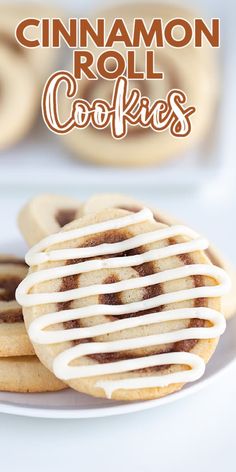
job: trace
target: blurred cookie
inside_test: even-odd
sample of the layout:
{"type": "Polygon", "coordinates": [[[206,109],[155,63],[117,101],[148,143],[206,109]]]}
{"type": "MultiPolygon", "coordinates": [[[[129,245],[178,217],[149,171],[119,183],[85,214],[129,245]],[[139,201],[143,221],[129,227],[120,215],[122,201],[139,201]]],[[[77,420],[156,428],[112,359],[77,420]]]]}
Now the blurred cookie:
{"type": "Polygon", "coordinates": [[[7,255],[0,255],[0,358],[12,356],[26,356],[34,354],[34,350],[26,332],[23,320],[22,309],[16,301],[15,298],[15,291],[22,279],[26,276],[28,269],[24,261],[15,257],[7,255]]]}
{"type": "MultiPolygon", "coordinates": [[[[37,89],[37,84],[32,69],[27,62],[18,51],[11,47],[7,47],[0,39],[0,71],[1,95],[0,118],[0,151],[14,144],[25,135],[32,125],[35,118],[38,107],[39,99],[39,93],[37,89]]],[[[0,31],[0,37],[1,39],[1,29],[0,31]]]]}
{"type": "Polygon", "coordinates": [[[0,358],[0,391],[17,392],[21,393],[26,392],[30,393],[43,392],[52,392],[64,389],[67,387],[59,380],[47,369],[42,365],[36,356],[26,357],[20,357],[0,358]]]}
{"type": "MultiPolygon", "coordinates": [[[[15,37],[15,31],[18,23],[23,19],[32,17],[36,18],[57,16],[57,11],[45,5],[35,4],[11,4],[7,3],[0,5],[0,71],[1,93],[0,122],[0,150],[3,150],[13,145],[23,138],[33,125],[39,110],[42,88],[51,71],[55,69],[58,56],[58,50],[50,48],[25,48],[18,43],[15,37]]],[[[27,36],[32,40],[40,34],[37,28],[29,28],[27,30],[27,36]]]]}
{"type": "Polygon", "coordinates": [[[50,234],[56,233],[62,226],[79,217],[79,212],[80,204],[78,200],[69,197],[47,194],[43,194],[35,197],[24,206],[19,215],[18,221],[20,229],[27,243],[31,246],[35,244],[43,238],[50,234]]]}
{"type": "MultiPolygon", "coordinates": [[[[173,157],[183,155],[191,147],[202,142],[206,137],[212,125],[217,104],[219,91],[217,62],[213,48],[206,43],[200,48],[195,48],[192,44],[181,48],[174,48],[166,45],[160,48],[154,48],[155,60],[159,71],[164,72],[164,80],[130,80],[129,89],[136,87],[140,90],[143,96],[149,97],[152,102],[158,99],[165,99],[168,92],[172,89],[179,89],[185,92],[187,99],[187,106],[196,106],[196,111],[191,117],[192,128],[190,134],[183,138],[176,138],[170,135],[169,130],[158,132],[136,126],[130,126],[126,137],[119,140],[113,139],[109,127],[101,131],[96,129],[91,125],[81,130],[75,129],[61,138],[76,157],[101,165],[116,166],[147,166],[161,163],[173,157]]],[[[164,26],[171,18],[184,18],[193,24],[194,18],[200,16],[190,9],[176,5],[139,3],[135,5],[121,5],[101,11],[91,20],[94,25],[97,17],[106,18],[107,32],[111,26],[115,18],[124,18],[131,38],[134,18],[143,18],[148,28],[153,18],[162,18],[164,26]]],[[[107,80],[100,78],[92,80],[82,77],[79,81],[78,98],[93,102],[96,98],[105,99],[110,103],[113,91],[114,80],[107,80]]],[[[146,49],[142,46],[135,49],[136,55],[136,70],[141,71],[145,70],[146,49]]],[[[70,116],[70,108],[71,104],[62,90],[60,102],[60,108],[62,120],[70,116]]],[[[94,65],[96,63],[96,58],[103,52],[103,48],[95,48],[91,43],[89,47],[95,57],[94,65]]],[[[111,71],[116,65],[115,61],[106,61],[106,68],[111,71]]],[[[125,54],[127,50],[117,41],[116,50],[125,54]]],[[[175,38],[181,37],[183,33],[181,28],[175,27],[175,38]]]]}
{"type": "Polygon", "coordinates": [[[58,233],[47,237],[27,254],[26,259],[31,268],[27,277],[17,289],[17,301],[22,304],[26,327],[38,357],[55,375],[76,390],[93,395],[120,400],[140,400],[158,398],[180,389],[187,382],[191,382],[202,376],[207,362],[213,354],[220,335],[225,329],[224,316],[220,313],[221,297],[229,289],[229,279],[222,269],[213,266],[204,251],[209,243],[185,226],[168,226],[157,222],[148,208],[135,212],[110,208],[100,212],[87,215],[66,226],[58,233]]]}
{"type": "MultiPolygon", "coordinates": [[[[41,87],[49,75],[55,69],[58,58],[59,50],[48,47],[26,48],[20,45],[15,38],[15,31],[18,24],[23,20],[27,18],[63,18],[63,13],[60,9],[49,6],[45,4],[35,3],[8,3],[0,5],[0,42],[12,49],[23,59],[27,61],[34,73],[34,79],[41,87]]],[[[26,37],[31,40],[40,39],[41,31],[41,26],[37,27],[28,27],[26,37]]]]}

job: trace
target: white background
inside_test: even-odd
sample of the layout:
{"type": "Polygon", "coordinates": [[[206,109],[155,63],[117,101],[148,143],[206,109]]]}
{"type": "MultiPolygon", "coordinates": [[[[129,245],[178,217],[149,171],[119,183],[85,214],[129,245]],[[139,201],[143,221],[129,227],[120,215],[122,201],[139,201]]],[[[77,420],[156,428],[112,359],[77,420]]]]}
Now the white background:
{"type": "MultiPolygon", "coordinates": [[[[236,370],[234,365],[201,392],[172,404],[140,413],[136,413],[125,416],[92,420],[44,420],[0,415],[0,470],[5,472],[12,471],[73,470],[81,472],[88,471],[104,471],[167,472],[203,471],[207,470],[232,472],[236,470],[235,449],[236,427],[236,370]]],[[[132,183],[132,194],[171,212],[194,227],[214,241],[236,264],[235,231],[236,196],[235,187],[235,168],[231,168],[231,179],[209,183],[207,190],[179,192],[161,192],[153,185],[141,191],[132,183]]],[[[15,219],[19,208],[35,192],[54,190],[70,193],[82,199],[94,191],[90,182],[82,187],[67,188],[54,182],[52,186],[39,180],[29,185],[30,175],[28,175],[28,183],[21,185],[15,183],[13,188],[8,183],[0,188],[0,201],[1,241],[19,239],[15,249],[17,253],[24,248],[17,231],[15,219]]],[[[66,0],[67,5],[72,8],[76,5],[78,10],[84,13],[87,7],[99,6],[102,2],[89,0],[79,2],[66,0]]],[[[215,17],[224,2],[235,13],[235,2],[212,1],[208,2],[215,17]]],[[[96,190],[110,189],[104,180],[97,185],[96,190]]],[[[14,151],[12,157],[17,158],[18,152],[14,151]]],[[[6,250],[3,242],[0,251],[6,250]]],[[[7,170],[13,166],[14,159],[7,170]]],[[[129,186],[120,190],[127,191],[129,186]]],[[[45,153],[47,146],[42,148],[45,153]]],[[[27,142],[22,146],[28,146],[27,142]]]]}

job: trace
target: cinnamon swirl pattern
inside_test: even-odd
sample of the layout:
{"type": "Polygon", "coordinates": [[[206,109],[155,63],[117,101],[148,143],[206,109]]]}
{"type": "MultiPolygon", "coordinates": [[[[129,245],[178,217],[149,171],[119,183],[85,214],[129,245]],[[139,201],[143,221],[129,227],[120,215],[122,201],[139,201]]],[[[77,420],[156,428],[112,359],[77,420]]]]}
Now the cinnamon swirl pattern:
{"type": "Polygon", "coordinates": [[[33,355],[34,351],[26,332],[23,320],[22,309],[15,299],[15,290],[27,273],[27,267],[24,260],[8,255],[1,255],[0,258],[0,357],[33,355]]]}
{"type": "MultiPolygon", "coordinates": [[[[121,194],[111,193],[102,193],[93,195],[82,205],[80,211],[81,215],[84,215],[109,208],[117,208],[124,209],[135,212],[145,207],[144,203],[129,196],[121,194]]],[[[235,315],[236,309],[236,273],[235,268],[230,261],[226,259],[224,255],[211,243],[205,252],[208,257],[213,264],[225,270],[230,277],[231,283],[231,289],[226,295],[222,297],[222,311],[226,319],[229,319],[235,315]]],[[[159,209],[152,209],[156,221],[168,225],[181,224],[179,219],[162,211],[159,209]]]]}
{"type": "MultiPolygon", "coordinates": [[[[21,210],[18,218],[18,222],[21,232],[29,246],[32,246],[45,237],[60,230],[63,226],[80,217],[110,208],[117,208],[135,212],[144,208],[145,204],[138,200],[124,194],[108,193],[102,193],[93,195],[81,204],[79,200],[67,196],[50,194],[42,194],[35,197],[26,204],[21,210]]],[[[234,267],[216,247],[210,244],[206,251],[207,256],[213,264],[225,270],[229,274],[232,283],[230,292],[223,296],[222,303],[222,311],[227,320],[235,315],[236,307],[236,273],[234,267]]],[[[156,221],[167,225],[180,224],[180,220],[159,209],[152,209],[156,221]]]]}
{"type": "Polygon", "coordinates": [[[15,299],[15,291],[18,285],[27,273],[27,267],[23,259],[8,255],[1,255],[0,258],[0,391],[21,392],[37,392],[56,391],[66,388],[65,384],[59,380],[47,369],[43,366],[35,355],[33,347],[29,340],[23,320],[22,309],[15,299]]]}
{"type": "Polygon", "coordinates": [[[96,218],[86,217],[74,223],[61,232],[47,237],[28,252],[26,260],[31,267],[30,273],[17,289],[17,300],[24,308],[24,315],[28,333],[39,357],[59,378],[78,390],[109,398],[130,399],[157,397],[180,388],[186,382],[194,381],[204,373],[205,363],[214,351],[219,336],[225,331],[225,320],[220,311],[220,297],[229,289],[230,283],[228,277],[223,270],[212,265],[202,252],[208,245],[206,240],[199,237],[187,227],[177,225],[169,227],[156,223],[150,210],[146,208],[136,213],[119,210],[111,210],[97,214],[96,218]]]}

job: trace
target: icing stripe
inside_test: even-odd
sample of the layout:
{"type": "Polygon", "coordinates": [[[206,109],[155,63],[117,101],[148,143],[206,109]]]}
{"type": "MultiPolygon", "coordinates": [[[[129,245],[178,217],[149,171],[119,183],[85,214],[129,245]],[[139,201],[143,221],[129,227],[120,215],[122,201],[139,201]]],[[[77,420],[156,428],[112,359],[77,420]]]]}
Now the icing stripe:
{"type": "Polygon", "coordinates": [[[149,220],[153,220],[153,215],[150,209],[144,207],[140,212],[136,213],[123,217],[112,220],[110,220],[99,223],[76,229],[58,233],[51,235],[45,238],[30,249],[26,255],[25,260],[28,265],[32,265],[31,255],[46,249],[52,245],[77,239],[87,236],[89,236],[106,231],[120,229],[136,223],[144,222],[149,220]]]}
{"type": "Polygon", "coordinates": [[[136,377],[125,379],[108,381],[104,380],[99,380],[96,382],[96,386],[103,389],[107,398],[112,398],[112,394],[115,390],[122,389],[136,389],[158,387],[166,387],[170,384],[192,382],[200,378],[204,374],[205,366],[203,359],[196,355],[184,352],[180,353],[167,353],[149,357],[149,366],[173,365],[184,365],[189,367],[189,370],[183,370],[179,372],[174,372],[169,374],[146,377],[136,377]]]}
{"type": "MultiPolygon", "coordinates": [[[[92,271],[94,270],[115,268],[134,267],[141,264],[158,260],[168,257],[192,252],[196,251],[196,245],[193,241],[185,243],[174,244],[170,246],[158,249],[151,250],[139,255],[112,258],[88,261],[76,264],[68,265],[44,270],[40,270],[40,272],[29,274],[26,279],[22,283],[20,296],[22,297],[24,292],[27,294],[25,298],[22,298],[22,304],[26,303],[29,298],[28,291],[37,283],[54,280],[63,277],[80,274],[92,271]]],[[[198,250],[205,249],[208,245],[205,239],[198,238],[198,250]]]]}
{"type": "MultiPolygon", "coordinates": [[[[143,243],[143,235],[141,234],[120,242],[110,244],[106,243],[95,246],[69,249],[63,250],[57,250],[46,252],[39,252],[35,254],[34,251],[30,256],[30,264],[34,265],[51,261],[55,261],[75,259],[93,257],[105,255],[115,254],[140,247],[143,243]]],[[[181,235],[182,236],[187,236],[193,238],[198,238],[195,232],[184,226],[174,226],[167,229],[160,229],[156,231],[145,233],[145,244],[160,241],[169,238],[181,235]]],[[[207,239],[201,239],[203,245],[207,247],[208,245],[207,239]]]]}
{"type": "Polygon", "coordinates": [[[198,237],[196,233],[183,226],[174,226],[138,235],[117,243],[96,245],[98,246],[50,250],[50,246],[115,229],[125,228],[137,223],[153,220],[153,215],[149,209],[144,209],[140,212],[77,229],[52,235],[46,238],[29,251],[25,260],[32,266],[44,262],[63,261],[116,254],[154,242],[166,240],[180,235],[189,238],[186,242],[167,245],[158,249],[149,250],[137,255],[89,260],[69,265],[64,265],[31,273],[18,287],[16,296],[19,303],[26,307],[51,303],[60,303],[96,295],[118,293],[134,289],[147,287],[191,276],[207,276],[214,279],[218,284],[164,293],[151,298],[121,305],[94,304],[89,306],[49,313],[33,320],[29,327],[29,336],[34,343],[45,344],[53,344],[90,338],[129,329],[175,320],[199,319],[208,321],[210,325],[202,327],[193,327],[152,335],[106,342],[87,342],[66,349],[54,358],[53,370],[57,377],[66,380],[85,377],[123,373],[154,366],[174,364],[180,365],[180,371],[156,376],[140,376],[124,379],[97,380],[96,386],[104,389],[106,395],[110,397],[113,391],[119,388],[142,388],[163,386],[171,383],[192,381],[202,375],[205,367],[201,357],[185,352],[176,352],[138,357],[120,361],[86,365],[68,365],[73,361],[93,354],[126,351],[187,340],[216,338],[224,332],[225,322],[223,315],[218,311],[202,307],[169,310],[142,315],[143,310],[151,309],[181,301],[215,297],[219,297],[228,291],[230,284],[229,279],[223,270],[210,264],[191,264],[141,277],[135,277],[116,282],[99,284],[53,293],[29,293],[35,284],[106,268],[117,268],[132,267],[152,261],[205,249],[209,246],[206,240],[198,237]],[[82,328],[62,329],[59,323],[102,315],[119,316],[130,313],[138,313],[138,316],[82,328]],[[188,369],[181,367],[188,365],[188,369]]]}
{"type": "MultiPolygon", "coordinates": [[[[67,380],[75,378],[90,377],[110,374],[127,372],[144,368],[162,365],[164,365],[163,358],[164,354],[157,354],[157,355],[118,361],[104,364],[97,364],[82,366],[75,366],[71,367],[67,364],[78,355],[78,346],[76,346],[58,355],[54,363],[54,372],[60,379],[61,371],[61,363],[65,362],[67,366],[64,372],[63,378],[67,380]]],[[[184,361],[188,359],[188,353],[167,353],[170,354],[166,359],[170,365],[176,363],[185,364],[184,361]],[[179,362],[175,362],[177,357],[179,362]]],[[[197,356],[192,354],[192,358],[197,366],[204,364],[204,361],[197,356]]],[[[94,349],[88,351],[91,355],[91,351],[95,354],[100,347],[99,343],[92,343],[95,344],[94,349]]],[[[141,343],[142,346],[151,345],[146,343],[141,343]]],[[[155,344],[155,338],[151,341],[155,344]]],[[[114,352],[108,350],[102,352],[114,352]]],[[[142,338],[143,341],[146,341],[146,338],[142,338]]],[[[101,346],[104,348],[109,348],[106,346],[101,346]]],[[[167,385],[166,380],[164,380],[165,385],[167,385]]]]}
{"type": "MultiPolygon", "coordinates": [[[[75,300],[94,295],[109,294],[136,288],[143,288],[168,281],[180,279],[187,276],[200,275],[204,275],[216,278],[222,283],[218,286],[200,287],[179,291],[175,293],[159,295],[155,300],[159,306],[162,304],[171,303],[175,301],[186,300],[193,298],[221,296],[225,291],[225,286],[228,287],[227,282],[224,277],[224,271],[220,268],[209,265],[199,264],[188,265],[176,269],[172,269],[142,277],[125,280],[116,283],[108,284],[99,284],[61,292],[49,293],[25,294],[20,295],[19,299],[22,305],[26,307],[33,306],[39,304],[58,303],[75,300]],[[158,300],[161,300],[159,305],[158,300]]],[[[129,312],[131,304],[126,305],[121,305],[129,312]]],[[[109,310],[113,315],[113,309],[117,310],[117,304],[109,310]]],[[[142,301],[144,307],[151,299],[142,301]]],[[[91,311],[96,309],[93,306],[91,311]]],[[[141,302],[138,302],[139,306],[141,302]]]]}
{"type": "MultiPolygon", "coordinates": [[[[90,327],[75,328],[68,330],[45,331],[45,329],[54,324],[52,314],[46,314],[34,320],[31,324],[29,330],[29,334],[33,342],[41,344],[52,344],[60,342],[78,340],[102,335],[136,327],[176,320],[184,320],[196,318],[206,320],[206,312],[208,315],[208,320],[212,323],[212,327],[202,328],[202,339],[217,336],[219,331],[223,332],[225,328],[225,321],[222,317],[218,317],[219,313],[211,309],[198,307],[200,308],[189,308],[172,310],[167,310],[163,312],[158,312],[130,318],[115,321],[97,325],[90,327]]],[[[194,339],[199,334],[199,328],[188,328],[186,329],[165,334],[165,343],[170,342],[175,342],[187,339],[194,339]]],[[[57,318],[57,323],[60,323],[71,320],[71,310],[66,310],[60,312],[57,318]]],[[[73,315],[73,319],[82,319],[82,316],[79,316],[79,309],[75,309],[73,315]]],[[[163,335],[156,335],[157,340],[155,344],[162,344],[163,341],[159,342],[163,335]]]]}

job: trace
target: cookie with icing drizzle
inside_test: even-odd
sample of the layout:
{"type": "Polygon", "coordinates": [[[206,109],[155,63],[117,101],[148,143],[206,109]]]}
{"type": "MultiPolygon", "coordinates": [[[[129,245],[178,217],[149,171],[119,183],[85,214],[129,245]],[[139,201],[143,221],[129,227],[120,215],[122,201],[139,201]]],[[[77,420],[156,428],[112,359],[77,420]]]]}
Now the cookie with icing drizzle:
{"type": "Polygon", "coordinates": [[[221,312],[221,297],[229,288],[229,278],[223,270],[213,265],[205,254],[208,242],[186,227],[180,225],[168,226],[157,222],[148,208],[135,213],[119,209],[110,209],[84,217],[64,227],[62,231],[46,238],[28,252],[26,259],[31,268],[29,274],[17,289],[17,300],[22,305],[27,331],[39,358],[55,375],[76,390],[93,395],[122,400],[132,400],[156,398],[178,390],[187,382],[194,381],[203,375],[206,363],[214,352],[219,337],[225,330],[225,319],[221,312]]]}
{"type": "MultiPolygon", "coordinates": [[[[144,203],[128,195],[116,193],[99,193],[91,196],[83,204],[77,199],[61,195],[47,194],[41,194],[35,197],[24,206],[19,215],[18,221],[21,232],[27,243],[31,246],[39,241],[44,237],[58,231],[66,224],[81,216],[93,213],[110,208],[118,208],[136,212],[145,207],[144,203]]],[[[229,275],[232,282],[230,292],[222,298],[222,310],[227,320],[236,313],[236,272],[233,266],[214,245],[210,244],[206,252],[212,263],[224,269],[229,275]]],[[[181,224],[180,220],[159,209],[152,208],[156,221],[169,225],[181,224]]]]}
{"type": "MultiPolygon", "coordinates": [[[[99,193],[91,196],[81,207],[80,211],[81,215],[85,215],[110,208],[119,208],[128,210],[134,212],[138,211],[145,207],[144,203],[127,195],[116,193],[99,193]]],[[[225,257],[214,244],[210,243],[208,248],[206,250],[206,254],[213,264],[225,270],[231,278],[231,289],[226,295],[222,297],[222,310],[226,319],[229,319],[235,315],[236,311],[236,270],[232,263],[228,260],[225,257]]],[[[179,219],[168,214],[158,208],[152,209],[156,221],[169,225],[182,224],[179,219]]]]}

